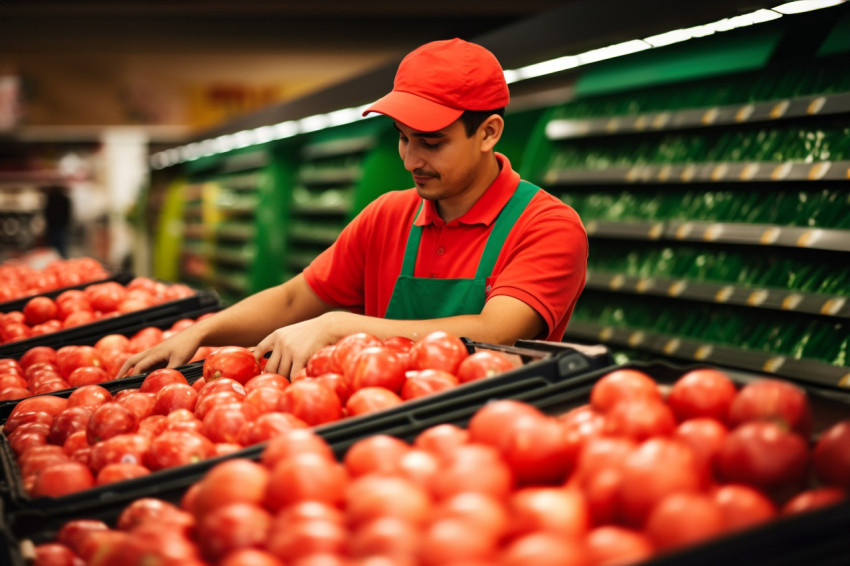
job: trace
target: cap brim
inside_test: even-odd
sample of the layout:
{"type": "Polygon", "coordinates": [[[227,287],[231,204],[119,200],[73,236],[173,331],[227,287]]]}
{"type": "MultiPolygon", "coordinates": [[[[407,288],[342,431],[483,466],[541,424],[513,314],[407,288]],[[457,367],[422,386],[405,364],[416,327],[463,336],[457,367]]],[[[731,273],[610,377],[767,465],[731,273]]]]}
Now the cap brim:
{"type": "Polygon", "coordinates": [[[372,112],[384,114],[415,130],[426,132],[436,131],[445,128],[459,118],[464,110],[447,107],[414,94],[398,91],[393,91],[377,101],[363,112],[363,117],[372,112]]]}

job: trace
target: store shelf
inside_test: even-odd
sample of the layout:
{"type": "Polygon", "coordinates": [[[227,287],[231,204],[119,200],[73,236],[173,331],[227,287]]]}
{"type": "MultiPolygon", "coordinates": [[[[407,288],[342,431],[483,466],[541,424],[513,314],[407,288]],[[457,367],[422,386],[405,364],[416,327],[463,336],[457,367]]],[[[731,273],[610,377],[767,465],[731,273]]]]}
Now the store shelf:
{"type": "Polygon", "coordinates": [[[738,244],[761,246],[776,246],[845,252],[850,251],[850,230],[840,230],[755,224],[687,221],[651,222],[620,222],[591,220],[586,223],[586,229],[589,236],[609,238],[624,238],[628,239],[685,241],[738,244]]]}
{"type": "Polygon", "coordinates": [[[246,224],[242,225],[238,224],[223,224],[215,227],[215,235],[218,240],[223,240],[247,242],[253,239],[256,232],[256,227],[252,224],[246,224]]]}
{"type": "Polygon", "coordinates": [[[565,334],[565,339],[573,339],[643,350],[663,356],[759,372],[816,384],[850,388],[850,368],[806,359],[797,359],[787,356],[761,352],[750,351],[639,329],[606,325],[574,320],[570,322],[565,334]]]}
{"type": "Polygon", "coordinates": [[[304,168],[300,170],[297,179],[301,183],[307,185],[348,185],[356,183],[361,176],[362,172],[359,166],[350,166],[352,167],[326,168],[304,168]]]}
{"type": "Polygon", "coordinates": [[[747,104],[694,108],[675,111],[646,113],[631,115],[610,116],[587,119],[558,119],[550,121],[546,126],[545,135],[552,140],[561,140],[595,136],[602,136],[708,127],[729,126],[814,116],[850,113],[850,93],[806,96],[747,104]]]}
{"type": "Polygon", "coordinates": [[[753,288],[748,286],[690,280],[685,278],[659,277],[641,277],[597,270],[588,270],[585,288],[589,289],[648,295],[764,309],[789,311],[809,314],[830,316],[850,320],[850,297],[812,293],[799,293],[784,289],[753,288]]]}
{"type": "Polygon", "coordinates": [[[822,161],[813,163],[797,162],[726,162],[663,164],[642,164],[626,167],[618,166],[601,169],[575,168],[550,170],[542,177],[547,185],[571,185],[571,189],[580,188],[574,185],[581,183],[589,185],[585,190],[596,190],[592,185],[632,183],[642,184],[655,183],[730,182],[825,181],[845,181],[850,179],[850,160],[822,161]]]}
{"type": "Polygon", "coordinates": [[[291,239],[303,242],[307,242],[320,245],[328,246],[334,243],[342,230],[342,226],[312,225],[308,223],[295,221],[290,225],[288,234],[291,239]]]}
{"type": "Polygon", "coordinates": [[[337,156],[342,155],[366,152],[375,145],[376,141],[375,136],[366,136],[332,140],[322,142],[307,144],[302,149],[302,157],[306,160],[311,160],[337,156]]]}

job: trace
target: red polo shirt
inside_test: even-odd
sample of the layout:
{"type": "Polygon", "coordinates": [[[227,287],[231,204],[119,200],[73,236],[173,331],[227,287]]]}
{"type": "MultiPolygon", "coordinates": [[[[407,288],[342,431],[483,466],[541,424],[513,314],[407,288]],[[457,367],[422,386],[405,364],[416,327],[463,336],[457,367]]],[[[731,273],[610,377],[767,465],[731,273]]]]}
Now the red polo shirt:
{"type": "MultiPolygon", "coordinates": [[[[560,341],[577,299],[584,286],[588,248],[586,233],[577,213],[557,198],[540,190],[533,198],[509,234],[492,274],[487,280],[490,289],[486,298],[505,294],[523,301],[541,315],[548,328],[543,339],[560,341]]],[[[336,307],[371,316],[384,317],[399,273],[410,228],[422,200],[414,189],[385,193],[371,203],[345,228],[335,243],[312,262],[304,271],[306,281],[322,300],[336,307]]],[[[517,187],[520,179],[505,156],[497,153],[501,168],[499,176],[466,214],[448,223],[440,219],[433,201],[426,201],[414,223],[423,227],[414,276],[419,277],[450,278],[473,278],[494,221],[517,187]]]]}

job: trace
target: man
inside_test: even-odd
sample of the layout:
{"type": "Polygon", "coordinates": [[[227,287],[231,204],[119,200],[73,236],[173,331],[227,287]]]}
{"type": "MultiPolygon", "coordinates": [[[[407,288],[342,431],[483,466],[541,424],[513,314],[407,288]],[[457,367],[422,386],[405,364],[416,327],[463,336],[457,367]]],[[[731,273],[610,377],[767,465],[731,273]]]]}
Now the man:
{"type": "Polygon", "coordinates": [[[365,332],[383,339],[401,334],[415,340],[437,329],[489,343],[512,343],[521,338],[560,340],[586,278],[587,237],[577,213],[554,197],[521,179],[504,156],[493,151],[504,130],[503,112],[510,98],[502,68],[493,54],[480,46],[457,39],[429,43],[411,52],[399,65],[392,91],[365,110],[392,117],[399,132],[399,152],[416,188],[384,194],[364,209],[343,231],[337,241],[299,275],[281,285],[256,294],[131,359],[124,366],[141,372],[167,361],[169,368],[187,362],[200,345],[256,345],[255,356],[269,355],[265,370],[291,376],[304,367],[308,358],[321,347],[355,332],[365,332]]]}

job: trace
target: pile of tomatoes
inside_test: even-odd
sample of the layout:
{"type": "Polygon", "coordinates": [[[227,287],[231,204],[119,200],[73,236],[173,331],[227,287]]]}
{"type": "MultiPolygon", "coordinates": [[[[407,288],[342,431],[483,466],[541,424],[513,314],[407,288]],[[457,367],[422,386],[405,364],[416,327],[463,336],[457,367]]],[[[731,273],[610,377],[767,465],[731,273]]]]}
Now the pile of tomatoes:
{"type": "MultiPolygon", "coordinates": [[[[153,326],[147,327],[128,337],[121,334],[110,334],[97,341],[94,346],[70,345],[55,349],[49,346],[37,346],[29,349],[17,360],[10,358],[0,359],[0,401],[13,400],[40,394],[46,394],[80,386],[101,383],[113,380],[125,361],[131,356],[155,345],[177,332],[210,315],[194,319],[186,318],[178,320],[165,330],[153,326]]],[[[203,358],[210,349],[202,349],[195,357],[194,362],[203,358]]]]}
{"type": "Polygon", "coordinates": [[[195,291],[183,284],[167,284],[145,277],[136,277],[125,286],[113,281],[93,284],[81,290],[75,289],[62,292],[54,299],[40,295],[28,300],[22,310],[0,314],[0,344],[42,335],[147,308],[194,295],[195,291]]]}
{"type": "Polygon", "coordinates": [[[99,262],[92,258],[85,258],[60,259],[51,261],[42,271],[19,263],[5,263],[0,266],[0,302],[5,302],[57,289],[79,285],[108,278],[109,274],[99,262]]]}
{"type": "MultiPolygon", "coordinates": [[[[484,378],[515,367],[511,359],[496,351],[484,351],[469,355],[461,339],[438,331],[416,342],[395,337],[382,342],[366,334],[351,335],[317,353],[308,363],[307,370],[290,381],[279,374],[265,373],[249,349],[233,346],[202,350],[195,358],[204,358],[203,376],[190,385],[182,373],[174,369],[159,369],[148,374],[139,388],[127,389],[112,395],[105,389],[84,379],[103,376],[103,367],[85,366],[72,370],[68,358],[60,366],[79,387],[66,399],[48,395],[22,400],[12,411],[3,429],[16,456],[27,492],[34,496],[59,496],[224,454],[266,441],[293,428],[303,428],[388,408],[413,398],[435,393],[463,382],[484,378]],[[325,370],[348,367],[342,374],[325,370]]],[[[85,357],[99,355],[96,347],[66,347],[54,353],[58,358],[67,353],[77,363],[85,357]]],[[[44,368],[49,362],[42,360],[26,367],[44,368]]],[[[38,355],[50,355],[49,349],[39,349],[38,355]]]]}
{"type": "Polygon", "coordinates": [[[593,388],[588,404],[553,417],[519,401],[493,401],[476,412],[466,430],[446,423],[423,431],[411,444],[387,435],[370,436],[353,444],[340,463],[324,441],[308,429],[291,429],[268,443],[259,462],[236,458],[218,464],[186,491],[179,506],[151,498],[138,499],[122,510],[114,529],[97,520],[74,520],[63,525],[55,541],[36,547],[37,565],[77,559],[100,566],[146,563],[293,566],[415,565],[590,566],[633,563],[771,520],[779,515],[803,512],[842,499],[850,481],[850,420],[832,425],[810,448],[811,408],[804,392],[786,382],[764,379],[739,388],[723,373],[710,369],[688,372],[664,393],[649,376],[635,370],[623,369],[606,374],[593,388]]]}

